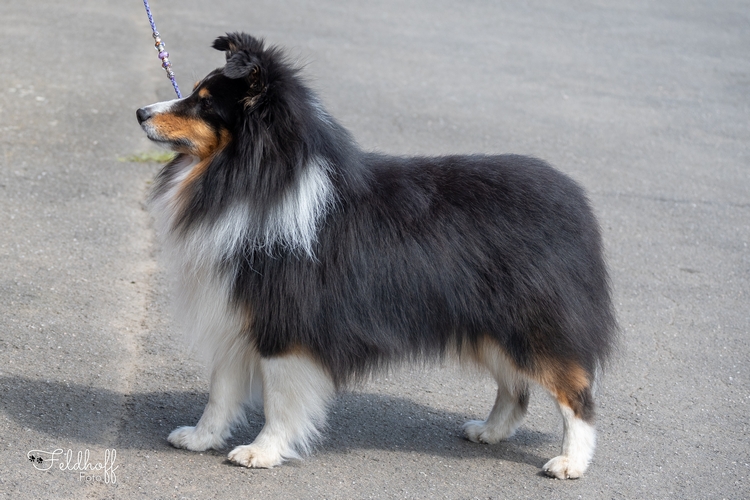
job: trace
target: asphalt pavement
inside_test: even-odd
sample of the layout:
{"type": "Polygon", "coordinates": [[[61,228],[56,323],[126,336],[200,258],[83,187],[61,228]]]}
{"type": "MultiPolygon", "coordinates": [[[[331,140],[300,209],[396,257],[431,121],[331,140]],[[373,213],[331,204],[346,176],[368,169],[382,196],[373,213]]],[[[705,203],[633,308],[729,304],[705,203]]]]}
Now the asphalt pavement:
{"type": "Polygon", "coordinates": [[[236,433],[226,450],[194,453],[172,448],[165,438],[175,426],[195,424],[207,399],[208,373],[184,345],[169,308],[169,291],[151,219],[143,204],[159,157],[138,126],[133,112],[140,106],[174,97],[158,62],[142,2],[135,0],[4,0],[0,5],[0,498],[74,498],[750,498],[750,27],[750,7],[746,1],[479,1],[330,1],[152,0],[151,5],[183,91],[224,60],[209,44],[226,31],[246,31],[288,48],[331,114],[351,130],[363,148],[396,154],[517,153],[542,157],[582,183],[602,224],[621,330],[620,350],[599,386],[598,449],[588,473],[578,481],[551,480],[539,468],[559,450],[563,424],[550,397],[534,390],[528,416],[515,438],[493,446],[476,445],[461,438],[461,423],[487,415],[495,396],[489,376],[448,366],[411,367],[382,375],[336,399],[325,437],[311,457],[266,471],[233,466],[224,458],[233,445],[250,442],[262,427],[262,414],[249,412],[249,425],[236,433]]]}

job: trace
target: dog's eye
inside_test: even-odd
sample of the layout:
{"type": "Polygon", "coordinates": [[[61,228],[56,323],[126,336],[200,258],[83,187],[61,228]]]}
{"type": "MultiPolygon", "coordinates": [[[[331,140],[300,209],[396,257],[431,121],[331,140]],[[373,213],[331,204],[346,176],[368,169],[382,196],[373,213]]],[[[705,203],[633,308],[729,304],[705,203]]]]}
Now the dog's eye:
{"type": "Polygon", "coordinates": [[[210,97],[205,97],[201,98],[200,104],[202,109],[205,110],[209,110],[212,108],[213,102],[211,97],[209,96],[210,97]]]}

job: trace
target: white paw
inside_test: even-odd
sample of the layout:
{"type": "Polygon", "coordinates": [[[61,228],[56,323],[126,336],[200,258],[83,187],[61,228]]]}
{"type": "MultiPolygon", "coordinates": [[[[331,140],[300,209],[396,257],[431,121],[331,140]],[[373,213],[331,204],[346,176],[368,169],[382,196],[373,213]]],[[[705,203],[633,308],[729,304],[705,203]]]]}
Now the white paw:
{"type": "Polygon", "coordinates": [[[220,435],[207,432],[202,432],[195,427],[187,426],[177,428],[171,432],[167,439],[171,444],[177,448],[181,448],[193,451],[204,451],[212,448],[216,449],[221,448],[224,444],[224,440],[220,435]]]}
{"type": "Polygon", "coordinates": [[[486,421],[475,420],[471,421],[467,421],[463,426],[464,435],[469,440],[476,443],[494,444],[504,439],[509,437],[513,434],[513,430],[504,428],[506,426],[494,427],[488,426],[486,421]]]}
{"type": "Polygon", "coordinates": [[[576,460],[564,455],[560,455],[550,460],[543,466],[543,470],[546,475],[560,479],[576,479],[581,477],[589,465],[586,461],[576,460]]]}
{"type": "Polygon", "coordinates": [[[267,449],[253,444],[237,447],[228,454],[228,459],[236,464],[251,468],[271,468],[280,464],[284,461],[282,455],[276,451],[267,449]]]}

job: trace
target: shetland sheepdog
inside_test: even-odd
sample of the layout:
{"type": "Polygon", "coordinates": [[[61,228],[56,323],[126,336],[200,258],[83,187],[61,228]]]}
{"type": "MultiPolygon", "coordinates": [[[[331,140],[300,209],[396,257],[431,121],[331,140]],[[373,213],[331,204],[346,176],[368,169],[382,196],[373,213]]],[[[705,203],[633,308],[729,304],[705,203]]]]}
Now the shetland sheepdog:
{"type": "Polygon", "coordinates": [[[191,340],[209,360],[211,371],[209,400],[196,426],[176,428],[167,438],[174,447],[197,451],[222,448],[234,425],[243,420],[246,403],[262,402],[266,422],[254,442],[231,450],[229,461],[249,467],[269,468],[309,451],[324,426],[327,407],[337,390],[401,362],[452,357],[487,368],[498,384],[496,399],[487,419],[466,422],[462,428],[467,440],[493,444],[514,434],[526,413],[531,382],[545,387],[557,401],[565,425],[561,453],[542,466],[548,476],[577,479],[587,469],[595,448],[593,382],[612,350],[616,325],[598,225],[581,186],[539,159],[515,155],[482,156],[398,157],[361,151],[349,133],[326,110],[281,50],[242,32],[216,38],[212,47],[226,53],[226,65],[209,73],[187,97],[137,109],[137,119],[149,138],[178,153],[156,176],[150,204],[176,280],[177,312],[191,340]]]}

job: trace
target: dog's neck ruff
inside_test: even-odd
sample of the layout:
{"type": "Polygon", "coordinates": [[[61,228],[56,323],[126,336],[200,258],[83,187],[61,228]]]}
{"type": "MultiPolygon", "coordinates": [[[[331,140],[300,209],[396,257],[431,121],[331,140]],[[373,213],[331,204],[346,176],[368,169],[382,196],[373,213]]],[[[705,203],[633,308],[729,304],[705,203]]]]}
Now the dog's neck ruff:
{"type": "Polygon", "coordinates": [[[232,200],[216,219],[200,220],[185,228],[177,228],[186,206],[181,198],[181,185],[199,162],[197,158],[186,155],[174,165],[171,177],[165,181],[165,188],[152,199],[152,209],[156,218],[157,230],[165,239],[179,260],[200,267],[215,265],[220,267],[237,260],[232,258],[242,251],[262,251],[270,254],[281,249],[306,256],[315,260],[314,247],[322,220],[334,202],[334,192],[329,173],[330,167],[327,161],[319,157],[311,159],[300,172],[295,182],[284,191],[278,202],[263,212],[255,209],[247,199],[232,200]]]}

